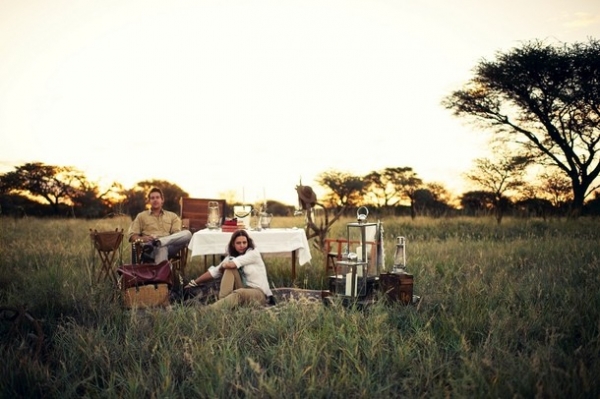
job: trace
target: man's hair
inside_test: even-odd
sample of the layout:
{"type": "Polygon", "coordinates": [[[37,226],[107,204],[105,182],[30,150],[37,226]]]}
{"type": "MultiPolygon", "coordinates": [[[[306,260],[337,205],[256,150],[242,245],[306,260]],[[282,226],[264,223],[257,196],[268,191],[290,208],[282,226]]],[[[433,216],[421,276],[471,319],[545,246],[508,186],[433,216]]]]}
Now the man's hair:
{"type": "Polygon", "coordinates": [[[164,197],[161,189],[156,187],[153,187],[148,194],[148,198],[150,198],[150,195],[155,192],[160,194],[162,200],[164,197]]]}

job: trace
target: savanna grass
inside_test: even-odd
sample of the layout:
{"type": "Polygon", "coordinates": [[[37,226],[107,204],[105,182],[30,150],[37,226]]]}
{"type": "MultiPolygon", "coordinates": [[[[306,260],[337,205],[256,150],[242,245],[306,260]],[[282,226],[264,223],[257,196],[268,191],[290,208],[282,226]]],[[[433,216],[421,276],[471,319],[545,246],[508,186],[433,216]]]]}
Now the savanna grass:
{"type": "MultiPolygon", "coordinates": [[[[0,390],[2,397],[262,397],[348,397],[352,398],[441,397],[599,397],[600,391],[596,376],[600,375],[600,256],[597,220],[505,220],[500,226],[488,219],[383,219],[387,265],[393,260],[395,236],[406,236],[408,268],[415,276],[415,294],[421,298],[413,305],[389,304],[381,300],[366,309],[347,308],[335,301],[327,307],[319,301],[292,300],[268,309],[215,310],[177,305],[165,310],[123,311],[111,283],[96,281],[99,262],[91,246],[88,229],[111,230],[128,227],[131,219],[75,220],[0,219],[0,231],[3,244],[0,248],[0,305],[24,305],[42,324],[45,335],[43,357],[35,362],[15,342],[0,338],[0,390]]],[[[269,277],[274,287],[327,288],[323,255],[312,247],[312,264],[297,268],[298,278],[292,282],[288,259],[268,258],[269,277]]],[[[191,260],[186,273],[191,278],[206,267],[199,259],[191,260]]],[[[299,226],[299,218],[275,218],[275,227],[299,226]]],[[[344,236],[347,219],[335,224],[331,237],[344,236]]],[[[124,242],[117,262],[128,262],[130,248],[124,242]]]]}

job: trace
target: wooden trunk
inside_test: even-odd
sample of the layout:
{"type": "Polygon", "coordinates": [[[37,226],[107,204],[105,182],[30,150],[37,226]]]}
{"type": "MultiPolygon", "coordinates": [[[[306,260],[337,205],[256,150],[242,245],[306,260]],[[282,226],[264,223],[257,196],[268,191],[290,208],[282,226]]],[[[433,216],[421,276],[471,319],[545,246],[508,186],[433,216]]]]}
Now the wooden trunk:
{"type": "Polygon", "coordinates": [[[380,275],[380,280],[379,282],[381,290],[386,294],[387,298],[391,301],[401,302],[403,304],[407,305],[412,303],[413,293],[413,275],[406,273],[384,273],[380,275]]]}

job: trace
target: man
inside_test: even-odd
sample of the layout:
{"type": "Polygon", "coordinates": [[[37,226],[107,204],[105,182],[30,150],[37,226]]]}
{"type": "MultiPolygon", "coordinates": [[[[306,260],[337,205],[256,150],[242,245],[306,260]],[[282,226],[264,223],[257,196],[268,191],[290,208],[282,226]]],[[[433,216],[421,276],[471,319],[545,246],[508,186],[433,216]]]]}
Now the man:
{"type": "Polygon", "coordinates": [[[162,191],[158,188],[152,188],[148,195],[148,200],[150,204],[150,209],[140,212],[136,217],[128,230],[129,242],[139,241],[143,242],[143,260],[159,263],[174,256],[183,248],[188,245],[192,235],[189,230],[182,230],[182,220],[174,213],[163,209],[164,199],[162,191]]]}

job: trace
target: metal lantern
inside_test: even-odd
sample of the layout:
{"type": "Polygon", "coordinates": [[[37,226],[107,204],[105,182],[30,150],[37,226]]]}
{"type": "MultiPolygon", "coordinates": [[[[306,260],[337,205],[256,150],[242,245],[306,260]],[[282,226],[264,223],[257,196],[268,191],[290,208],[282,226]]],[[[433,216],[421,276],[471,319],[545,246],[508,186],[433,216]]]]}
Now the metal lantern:
{"type": "Polygon", "coordinates": [[[404,272],[406,268],[406,254],[405,250],[406,242],[405,237],[397,236],[396,248],[394,257],[393,272],[404,272]]]}
{"type": "Polygon", "coordinates": [[[368,208],[364,207],[366,206],[362,206],[357,209],[357,222],[360,224],[366,223],[367,218],[369,213],[368,208]]]}

